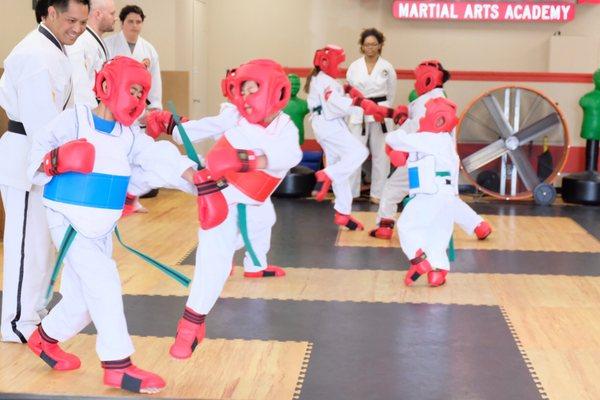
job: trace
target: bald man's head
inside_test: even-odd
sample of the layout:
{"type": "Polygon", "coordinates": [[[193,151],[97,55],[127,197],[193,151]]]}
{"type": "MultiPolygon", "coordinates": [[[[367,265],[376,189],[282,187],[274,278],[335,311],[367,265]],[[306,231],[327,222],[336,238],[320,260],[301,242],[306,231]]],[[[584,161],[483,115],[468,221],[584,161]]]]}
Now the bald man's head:
{"type": "Polygon", "coordinates": [[[88,20],[88,24],[97,34],[101,35],[105,33],[114,31],[114,26],[117,18],[114,0],[90,0],[90,15],[88,20]]]}

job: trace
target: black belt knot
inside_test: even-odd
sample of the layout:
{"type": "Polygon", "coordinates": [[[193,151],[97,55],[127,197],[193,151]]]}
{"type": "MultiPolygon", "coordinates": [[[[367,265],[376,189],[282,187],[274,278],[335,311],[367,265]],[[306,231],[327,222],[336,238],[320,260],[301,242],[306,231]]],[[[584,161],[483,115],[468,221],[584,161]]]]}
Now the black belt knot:
{"type": "Polygon", "coordinates": [[[23,135],[27,135],[23,124],[20,122],[8,119],[8,125],[7,130],[11,132],[23,135]]]}

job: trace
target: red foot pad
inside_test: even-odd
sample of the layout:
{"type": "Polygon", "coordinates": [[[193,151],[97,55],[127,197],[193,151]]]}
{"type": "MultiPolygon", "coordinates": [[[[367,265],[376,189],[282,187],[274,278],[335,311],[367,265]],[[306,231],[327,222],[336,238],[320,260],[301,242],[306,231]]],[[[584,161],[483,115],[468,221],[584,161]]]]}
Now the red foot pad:
{"type": "Polygon", "coordinates": [[[361,231],[365,229],[362,223],[357,220],[350,215],[341,214],[336,211],[334,218],[334,223],[337,225],[344,226],[353,231],[355,230],[359,230],[361,231]]]}
{"type": "Polygon", "coordinates": [[[47,336],[40,325],[31,335],[28,340],[28,347],[53,369],[62,371],[73,370],[79,368],[81,364],[80,359],[76,356],[62,350],[59,346],[57,341],[47,336]]]}
{"type": "Polygon", "coordinates": [[[492,228],[490,224],[486,221],[484,220],[476,227],[474,231],[476,235],[479,240],[483,240],[487,238],[492,232],[492,228]]]}
{"type": "Polygon", "coordinates": [[[435,287],[445,284],[448,271],[446,270],[433,270],[428,272],[428,282],[430,286],[435,287]]]}
{"type": "Polygon", "coordinates": [[[370,231],[369,234],[372,237],[390,240],[393,235],[393,230],[395,223],[395,221],[391,219],[382,218],[379,223],[377,228],[370,231]]]}
{"type": "Polygon", "coordinates": [[[251,278],[256,278],[277,277],[281,277],[286,275],[285,270],[278,266],[273,265],[269,265],[266,269],[260,271],[254,272],[244,272],[244,277],[251,278]]]}
{"type": "Polygon", "coordinates": [[[158,375],[141,369],[132,364],[129,358],[124,360],[114,361],[106,361],[101,363],[104,370],[104,376],[103,380],[105,385],[118,388],[137,393],[156,393],[166,386],[165,381],[158,375]]]}
{"type": "Polygon", "coordinates": [[[171,356],[177,359],[186,359],[190,357],[198,344],[205,338],[205,315],[198,314],[186,307],[183,317],[179,320],[175,342],[170,348],[170,352],[171,356]],[[193,316],[187,316],[191,312],[193,316]],[[188,319],[194,319],[194,322],[193,322],[188,319]]]}
{"type": "Polygon", "coordinates": [[[325,197],[329,191],[331,184],[331,180],[323,170],[320,170],[315,173],[315,176],[317,181],[312,193],[315,197],[317,201],[324,201],[325,197]]]}
{"type": "Polygon", "coordinates": [[[134,196],[128,193],[126,196],[125,202],[121,216],[124,217],[134,214],[136,211],[136,196],[134,196]]]}
{"type": "Polygon", "coordinates": [[[418,250],[415,256],[415,258],[410,260],[411,265],[405,276],[404,283],[405,281],[405,285],[410,286],[422,275],[431,272],[432,268],[428,260],[426,254],[422,250],[418,250]]]}

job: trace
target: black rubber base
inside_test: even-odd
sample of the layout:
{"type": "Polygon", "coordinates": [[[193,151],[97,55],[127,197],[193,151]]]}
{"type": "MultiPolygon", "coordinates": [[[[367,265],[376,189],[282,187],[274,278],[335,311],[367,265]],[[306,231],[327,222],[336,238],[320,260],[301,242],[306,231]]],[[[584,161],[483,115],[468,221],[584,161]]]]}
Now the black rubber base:
{"type": "Polygon", "coordinates": [[[310,197],[316,182],[314,171],[309,168],[299,165],[290,170],[289,172],[278,187],[272,196],[279,197],[297,198],[304,197],[310,197]]]}
{"type": "Polygon", "coordinates": [[[563,177],[562,184],[562,197],[565,202],[589,205],[600,205],[600,173],[593,171],[587,171],[585,172],[573,174],[563,177]]]}
{"type": "Polygon", "coordinates": [[[140,198],[151,198],[156,197],[159,192],[159,189],[153,189],[143,195],[140,196],[140,198]]]}

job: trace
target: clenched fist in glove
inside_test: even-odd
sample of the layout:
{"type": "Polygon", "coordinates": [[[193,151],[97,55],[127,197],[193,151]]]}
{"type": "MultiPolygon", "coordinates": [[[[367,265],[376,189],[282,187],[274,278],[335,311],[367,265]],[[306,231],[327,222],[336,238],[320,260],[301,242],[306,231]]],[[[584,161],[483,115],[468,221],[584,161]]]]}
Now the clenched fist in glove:
{"type": "Polygon", "coordinates": [[[394,167],[401,167],[405,166],[409,155],[409,154],[410,153],[397,150],[394,150],[388,145],[385,146],[385,151],[394,167]]]}
{"type": "Polygon", "coordinates": [[[404,105],[400,105],[396,107],[396,108],[393,112],[393,117],[394,123],[398,125],[402,125],[408,118],[408,107],[404,105]]]}
{"type": "Polygon", "coordinates": [[[49,176],[53,176],[69,172],[77,172],[86,174],[92,172],[95,159],[95,147],[84,138],[68,142],[52,150],[46,154],[42,162],[45,173],[49,176]]]}
{"type": "MultiPolygon", "coordinates": [[[[150,112],[149,112],[146,118],[146,133],[150,136],[155,139],[163,132],[171,135],[176,125],[172,113],[168,111],[155,110],[150,112]]],[[[186,122],[190,120],[185,117],[181,117],[181,122],[186,122]]]]}
{"type": "Polygon", "coordinates": [[[383,122],[384,118],[391,118],[393,115],[393,110],[387,107],[378,105],[378,104],[371,100],[362,98],[355,98],[352,104],[363,108],[365,115],[372,115],[377,122],[383,122]]]}
{"type": "Polygon", "coordinates": [[[207,166],[212,172],[214,177],[219,178],[223,177],[227,172],[246,172],[254,170],[257,168],[257,157],[253,150],[246,150],[236,149],[230,146],[213,148],[208,153],[206,157],[207,166]]]}
{"type": "Polygon", "coordinates": [[[197,203],[198,207],[198,216],[201,228],[205,230],[210,229],[222,223],[226,218],[228,214],[228,205],[224,196],[221,191],[229,185],[223,180],[215,180],[212,175],[211,171],[207,169],[203,169],[196,172],[193,179],[198,191],[197,203]]]}
{"type": "Polygon", "coordinates": [[[350,85],[351,84],[346,83],[344,86],[344,92],[354,99],[359,98],[364,98],[363,94],[357,89],[350,85]]]}

